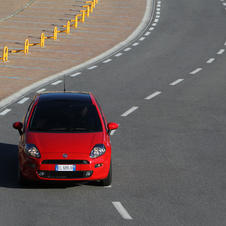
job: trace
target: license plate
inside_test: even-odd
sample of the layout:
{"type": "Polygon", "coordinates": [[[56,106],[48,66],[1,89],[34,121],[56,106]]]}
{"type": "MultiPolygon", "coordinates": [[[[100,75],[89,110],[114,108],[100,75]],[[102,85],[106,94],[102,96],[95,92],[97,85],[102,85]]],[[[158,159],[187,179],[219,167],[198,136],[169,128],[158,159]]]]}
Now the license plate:
{"type": "Polygon", "coordinates": [[[55,171],[76,171],[76,165],[55,165],[55,171]]]}

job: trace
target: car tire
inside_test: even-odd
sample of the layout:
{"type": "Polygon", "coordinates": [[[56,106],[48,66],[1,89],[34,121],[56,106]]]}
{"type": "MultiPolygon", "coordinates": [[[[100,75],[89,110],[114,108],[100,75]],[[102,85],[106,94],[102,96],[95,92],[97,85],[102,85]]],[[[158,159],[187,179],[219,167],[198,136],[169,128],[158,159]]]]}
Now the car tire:
{"type": "Polygon", "coordinates": [[[112,182],[112,162],[111,160],[109,172],[107,178],[103,180],[100,181],[100,186],[110,186],[112,182]]]}
{"type": "Polygon", "coordinates": [[[29,184],[29,180],[26,179],[22,176],[19,165],[18,166],[18,181],[19,185],[24,186],[28,185],[29,184]]]}

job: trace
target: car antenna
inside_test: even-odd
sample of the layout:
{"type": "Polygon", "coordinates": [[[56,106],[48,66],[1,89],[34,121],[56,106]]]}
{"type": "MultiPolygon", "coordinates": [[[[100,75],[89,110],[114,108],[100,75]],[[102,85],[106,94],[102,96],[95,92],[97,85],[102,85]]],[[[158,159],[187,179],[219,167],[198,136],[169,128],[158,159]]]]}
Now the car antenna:
{"type": "Polygon", "coordinates": [[[66,91],[65,86],[65,73],[64,76],[64,93],[66,91]]]}

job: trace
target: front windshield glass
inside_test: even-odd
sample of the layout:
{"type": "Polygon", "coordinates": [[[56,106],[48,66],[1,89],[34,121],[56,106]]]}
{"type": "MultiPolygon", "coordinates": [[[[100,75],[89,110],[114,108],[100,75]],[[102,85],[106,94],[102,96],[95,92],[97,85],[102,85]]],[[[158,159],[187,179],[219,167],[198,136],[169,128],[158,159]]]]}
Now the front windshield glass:
{"type": "Polygon", "coordinates": [[[61,105],[37,105],[35,108],[29,124],[29,130],[44,131],[66,131],[70,132],[74,131],[95,132],[102,131],[101,123],[95,105],[66,105],[59,104],[61,105]]]}

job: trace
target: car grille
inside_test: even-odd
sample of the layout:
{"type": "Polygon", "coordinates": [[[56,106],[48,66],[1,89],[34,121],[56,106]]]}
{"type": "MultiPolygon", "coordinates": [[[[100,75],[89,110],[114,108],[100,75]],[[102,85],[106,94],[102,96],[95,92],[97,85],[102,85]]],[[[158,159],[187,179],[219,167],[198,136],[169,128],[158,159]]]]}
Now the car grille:
{"type": "Polygon", "coordinates": [[[93,173],[93,171],[81,171],[65,172],[59,171],[61,172],[57,171],[38,171],[39,176],[42,178],[60,179],[72,179],[87,178],[91,177],[93,173]],[[44,175],[40,176],[40,172],[44,173],[44,175]],[[85,176],[88,174],[89,174],[89,176],[85,176]]]}
{"type": "Polygon", "coordinates": [[[84,160],[43,160],[41,164],[90,164],[88,161],[84,160]]]}

